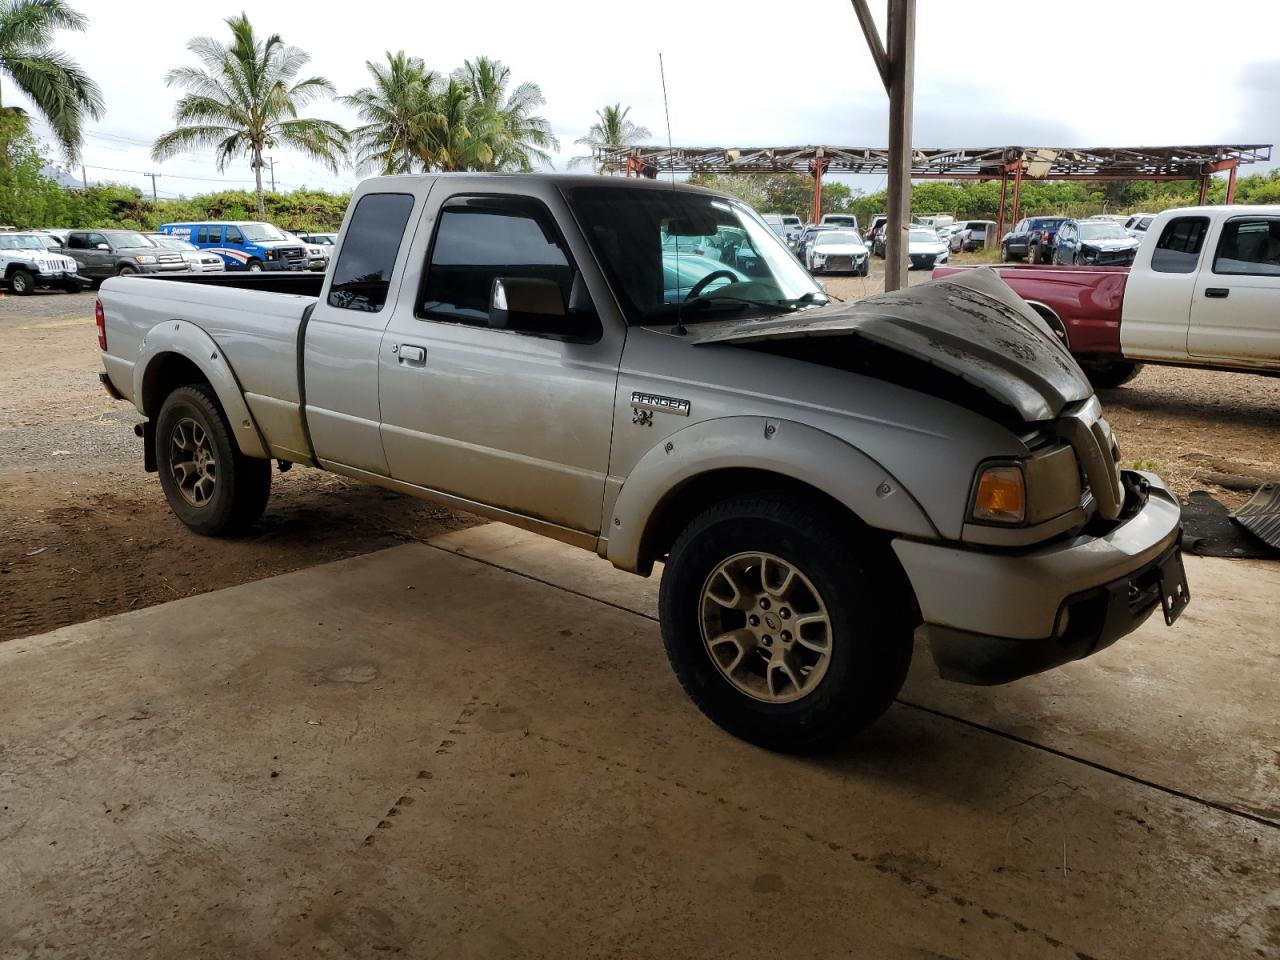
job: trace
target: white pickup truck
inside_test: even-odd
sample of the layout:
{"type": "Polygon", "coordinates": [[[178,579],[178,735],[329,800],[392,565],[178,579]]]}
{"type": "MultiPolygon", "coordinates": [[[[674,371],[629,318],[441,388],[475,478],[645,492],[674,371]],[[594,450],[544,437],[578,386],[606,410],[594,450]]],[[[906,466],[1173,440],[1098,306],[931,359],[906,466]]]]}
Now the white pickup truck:
{"type": "Polygon", "coordinates": [[[837,742],[883,713],[902,684],[919,627],[943,676],[971,683],[1000,683],[1095,653],[1160,610],[1171,624],[1190,599],[1180,557],[1180,506],[1154,475],[1119,470],[1117,447],[1086,377],[1047,326],[988,270],[852,304],[833,303],[757,214],[729,196],[672,185],[591,177],[448,175],[369,179],[356,190],[327,276],[277,274],[107,279],[97,318],[106,390],[141,411],[145,459],[177,516],[199,534],[228,534],[256,520],[268,500],[272,462],[306,464],[506,521],[584,548],[643,576],[662,560],[661,631],[673,668],[697,705],[730,732],[777,750],[812,750],[837,742]]]}

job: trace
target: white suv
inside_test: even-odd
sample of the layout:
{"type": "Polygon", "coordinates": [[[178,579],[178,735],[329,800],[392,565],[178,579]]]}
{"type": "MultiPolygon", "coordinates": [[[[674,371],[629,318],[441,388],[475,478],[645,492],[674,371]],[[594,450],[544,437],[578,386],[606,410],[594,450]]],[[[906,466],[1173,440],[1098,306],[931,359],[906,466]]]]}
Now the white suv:
{"type": "Polygon", "coordinates": [[[54,287],[76,293],[89,285],[86,279],[79,277],[77,263],[72,258],[50,250],[42,236],[33,233],[13,232],[0,232],[0,275],[11,293],[18,295],[28,295],[40,287],[54,287]]]}

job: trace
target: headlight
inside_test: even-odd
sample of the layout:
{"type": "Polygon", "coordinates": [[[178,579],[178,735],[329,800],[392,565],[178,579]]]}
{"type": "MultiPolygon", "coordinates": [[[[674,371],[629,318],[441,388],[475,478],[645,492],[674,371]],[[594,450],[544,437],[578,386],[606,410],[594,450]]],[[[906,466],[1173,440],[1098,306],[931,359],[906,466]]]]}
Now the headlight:
{"type": "Polygon", "coordinates": [[[264,252],[267,259],[273,259],[276,254],[274,250],[268,250],[264,252]]]}
{"type": "Polygon", "coordinates": [[[137,263],[144,264],[153,264],[157,262],[156,257],[151,255],[137,255],[133,258],[137,263]]]}
{"type": "Polygon", "coordinates": [[[972,519],[980,522],[1018,524],[1024,521],[1026,513],[1026,492],[1022,468],[1016,464],[1003,464],[984,468],[978,476],[971,515],[972,519]]]}

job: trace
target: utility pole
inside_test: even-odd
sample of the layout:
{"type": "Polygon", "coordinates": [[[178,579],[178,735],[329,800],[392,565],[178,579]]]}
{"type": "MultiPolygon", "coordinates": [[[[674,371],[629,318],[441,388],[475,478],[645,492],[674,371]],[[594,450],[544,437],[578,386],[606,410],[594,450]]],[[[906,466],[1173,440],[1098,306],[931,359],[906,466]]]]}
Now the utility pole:
{"type": "Polygon", "coordinates": [[[87,169],[82,161],[82,179],[83,187],[86,191],[88,187],[87,174],[87,169]]]}
{"type": "Polygon", "coordinates": [[[152,180],[153,192],[153,199],[158,199],[158,194],[156,186],[156,181],[160,174],[156,173],[147,173],[143,175],[148,177],[152,180]]]}
{"type": "Polygon", "coordinates": [[[269,156],[263,158],[270,163],[270,170],[271,190],[274,194],[276,191],[276,185],[274,169],[274,158],[269,156]]]}
{"type": "Polygon", "coordinates": [[[885,291],[901,289],[906,283],[907,251],[907,233],[910,221],[911,153],[913,107],[916,0],[887,0],[888,12],[887,51],[881,40],[865,0],[851,0],[872,56],[889,98],[889,168],[887,190],[886,257],[885,291]]]}

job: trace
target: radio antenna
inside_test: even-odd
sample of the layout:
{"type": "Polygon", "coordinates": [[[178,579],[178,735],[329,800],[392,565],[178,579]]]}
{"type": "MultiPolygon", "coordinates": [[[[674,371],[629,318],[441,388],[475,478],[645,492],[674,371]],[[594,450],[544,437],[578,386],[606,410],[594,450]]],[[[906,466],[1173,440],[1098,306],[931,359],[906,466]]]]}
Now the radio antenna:
{"type": "MultiPolygon", "coordinates": [[[[660,51],[658,55],[664,106],[664,112],[668,136],[668,144],[669,150],[668,157],[669,169],[673,191],[676,189],[676,181],[673,157],[674,152],[672,135],[663,55],[660,51]]],[[[679,335],[685,335],[687,331],[683,324],[682,319],[683,300],[680,281],[679,246],[679,237],[677,236],[674,243],[675,259],[675,274],[676,282],[675,293],[677,308],[677,317],[674,331],[679,335]]]]}

